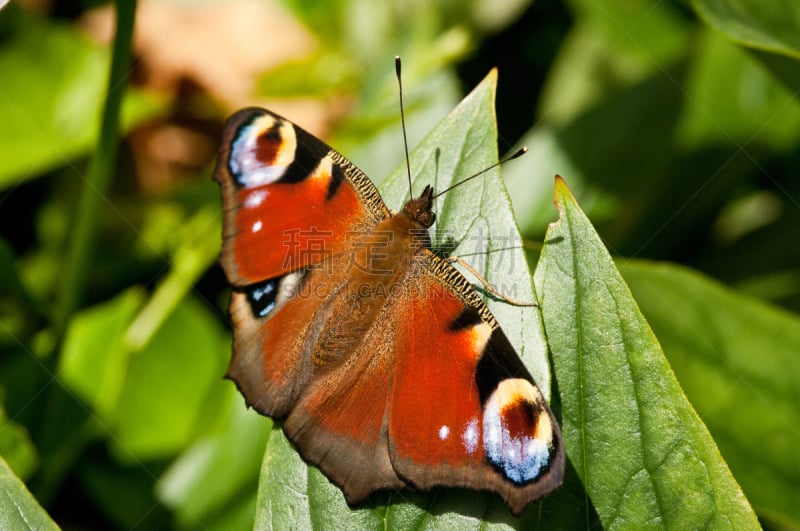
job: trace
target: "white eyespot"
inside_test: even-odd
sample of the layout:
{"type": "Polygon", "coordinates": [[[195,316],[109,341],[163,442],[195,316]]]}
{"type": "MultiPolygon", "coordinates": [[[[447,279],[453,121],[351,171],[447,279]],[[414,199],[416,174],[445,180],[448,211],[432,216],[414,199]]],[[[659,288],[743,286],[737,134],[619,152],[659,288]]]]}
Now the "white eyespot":
{"type": "Polygon", "coordinates": [[[257,233],[258,232],[262,229],[263,225],[262,220],[257,220],[259,221],[254,222],[251,229],[253,233],[257,233]]]}
{"type": "Polygon", "coordinates": [[[244,201],[242,205],[246,208],[258,208],[262,204],[264,200],[267,196],[267,191],[263,189],[257,190],[250,193],[244,201]]]}
{"type": "Polygon", "coordinates": [[[447,439],[449,437],[450,429],[447,425],[442,425],[439,430],[438,435],[439,433],[439,438],[443,441],[447,439]]]}
{"type": "Polygon", "coordinates": [[[270,184],[280,179],[294,159],[297,142],[292,126],[288,122],[280,121],[270,115],[263,115],[242,126],[236,138],[232,141],[230,155],[228,163],[229,169],[239,185],[248,188],[270,184]],[[276,134],[274,158],[270,161],[259,160],[258,155],[260,138],[263,133],[274,129],[276,134]]]}
{"type": "Polygon", "coordinates": [[[477,450],[479,441],[478,424],[478,419],[473,417],[467,424],[462,436],[462,439],[466,452],[471,455],[477,450]]]}

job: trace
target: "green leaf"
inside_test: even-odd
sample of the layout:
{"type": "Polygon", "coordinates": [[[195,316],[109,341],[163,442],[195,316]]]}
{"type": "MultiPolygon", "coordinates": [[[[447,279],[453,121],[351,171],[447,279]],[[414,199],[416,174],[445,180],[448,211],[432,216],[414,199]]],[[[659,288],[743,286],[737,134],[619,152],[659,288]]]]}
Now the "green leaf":
{"type": "Polygon", "coordinates": [[[199,433],[208,428],[220,409],[220,402],[209,397],[218,398],[223,386],[219,376],[224,373],[224,361],[219,355],[229,347],[218,322],[202,304],[191,298],[185,298],[169,316],[147,345],[130,359],[126,377],[113,413],[113,420],[115,428],[114,449],[121,459],[130,459],[132,455],[139,459],[162,457],[180,450],[199,433]]]}
{"type": "Polygon", "coordinates": [[[620,264],[620,269],[662,344],[673,368],[687,395],[710,430],[722,453],[758,513],[771,519],[785,522],[786,527],[800,527],[800,462],[797,458],[797,450],[800,446],[800,411],[796,390],[800,388],[800,339],[799,316],[735,292],[700,274],[679,266],[634,261],[620,264]]]}
{"type": "Polygon", "coordinates": [[[776,0],[765,2],[761,0],[692,0],[692,6],[704,21],[732,41],[749,49],[780,79],[795,93],[800,87],[800,17],[800,3],[793,0],[776,0]]]}
{"type": "Polygon", "coordinates": [[[768,2],[760,0],[692,0],[692,5],[704,21],[736,42],[748,47],[785,55],[800,59],[800,3],[793,0],[775,0],[768,2]]]}
{"type": "Polygon", "coordinates": [[[219,397],[225,405],[218,428],[207,435],[196,439],[192,444],[169,468],[159,480],[156,487],[159,499],[167,506],[173,509],[181,527],[190,528],[200,524],[205,528],[218,525],[237,514],[242,504],[247,505],[249,520],[245,526],[251,527],[255,511],[255,496],[260,466],[269,435],[270,423],[254,411],[244,408],[242,398],[230,382],[224,382],[225,392],[219,397]]]}
{"type": "MultiPolygon", "coordinates": [[[[0,49],[0,71],[5,73],[0,89],[0,166],[0,188],[4,188],[66,163],[71,159],[87,151],[95,142],[98,132],[99,116],[108,73],[109,51],[92,43],[75,29],[62,24],[51,23],[19,11],[7,15],[16,15],[14,31],[0,49]]],[[[130,92],[123,109],[123,122],[127,127],[157,113],[161,105],[142,92],[130,92]]]]}
{"type": "MultiPolygon", "coordinates": [[[[685,79],[681,81],[686,100],[675,137],[680,146],[692,149],[707,148],[723,145],[747,146],[749,153],[759,147],[773,151],[793,149],[800,137],[800,100],[775,79],[752,56],[711,30],[697,32],[692,52],[693,60],[685,79]]],[[[800,63],[795,62],[795,68],[800,72],[800,63]]]]}
{"type": "Polygon", "coordinates": [[[76,315],[71,321],[65,339],[59,369],[60,378],[98,413],[107,419],[116,405],[126,377],[131,350],[123,342],[124,333],[143,302],[143,295],[140,288],[133,288],[108,301],[85,310],[76,315]]]}
{"type": "Polygon", "coordinates": [[[427,495],[405,491],[373,494],[362,508],[349,509],[338,487],[330,483],[318,469],[306,465],[280,429],[276,425],[270,437],[262,468],[257,507],[255,529],[395,529],[399,530],[414,529],[497,529],[526,528],[516,522],[503,503],[455,489],[438,489],[427,495]]]}
{"type": "Polygon", "coordinates": [[[36,467],[38,455],[35,448],[25,427],[9,419],[3,406],[3,389],[0,387],[0,456],[7,460],[8,464],[17,475],[24,479],[29,477],[36,467]]]}
{"type": "MultiPolygon", "coordinates": [[[[256,522],[257,529],[275,528],[320,529],[332,526],[343,528],[379,528],[504,529],[529,526],[539,518],[539,508],[531,508],[521,520],[513,518],[499,496],[456,489],[438,489],[426,494],[416,494],[406,491],[373,494],[362,508],[349,509],[340,490],[329,482],[316,468],[307,466],[276,427],[266,448],[259,488],[256,522]]],[[[448,193],[436,202],[435,244],[465,259],[506,295],[523,300],[536,300],[508,198],[496,169],[448,193]]],[[[418,195],[424,184],[431,184],[439,191],[453,183],[487,167],[497,161],[494,104],[496,73],[492,72],[411,154],[414,190],[418,195]]],[[[514,306],[489,298],[487,303],[545,394],[549,396],[550,381],[540,317],[536,308],[514,306]]],[[[409,192],[406,170],[403,165],[383,183],[383,198],[390,208],[399,209],[409,192]]],[[[482,285],[475,279],[476,289],[483,291],[482,285]]]]}
{"type": "Polygon", "coordinates": [[[12,531],[25,530],[34,530],[39,531],[59,529],[33,497],[19,478],[15,476],[13,472],[0,456],[0,529],[12,531]]]}
{"type": "Polygon", "coordinates": [[[369,509],[349,510],[339,489],[326,480],[316,468],[307,466],[279,428],[274,428],[270,436],[263,461],[258,496],[255,529],[323,529],[335,527],[343,529],[366,529],[379,527],[380,517],[369,509]],[[312,510],[318,508],[322,509],[318,513],[312,510]]]}
{"type": "MultiPolygon", "coordinates": [[[[645,75],[659,70],[683,54],[690,41],[691,26],[684,14],[674,4],[666,2],[654,3],[648,0],[567,0],[576,20],[565,47],[559,51],[557,70],[548,82],[556,81],[567,94],[585,90],[602,90],[628,80],[640,79],[645,75]],[[587,76],[591,77],[590,87],[582,88],[568,85],[563,74],[570,71],[585,81],[587,76]]],[[[556,101],[548,102],[544,100],[545,108],[549,109],[549,103],[562,108],[562,103],[556,101]]],[[[554,100],[558,98],[558,89],[551,92],[554,100]]]]}
{"type": "Polygon", "coordinates": [[[584,485],[590,503],[605,528],[639,528],[655,526],[682,529],[715,528],[758,529],[757,520],[706,429],[683,394],[657,342],[599,238],[562,180],[556,179],[556,201],[561,218],[550,226],[535,275],[548,339],[554,360],[555,376],[562,409],[561,425],[567,455],[584,485]]]}

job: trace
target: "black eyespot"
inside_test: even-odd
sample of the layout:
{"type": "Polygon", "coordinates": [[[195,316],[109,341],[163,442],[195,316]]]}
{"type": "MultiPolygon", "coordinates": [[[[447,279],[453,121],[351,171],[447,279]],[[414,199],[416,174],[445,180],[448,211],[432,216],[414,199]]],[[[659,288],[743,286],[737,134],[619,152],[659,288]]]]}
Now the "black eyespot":
{"type": "Polygon", "coordinates": [[[275,308],[276,298],[281,278],[273,279],[257,284],[249,286],[246,291],[247,298],[254,316],[259,317],[264,317],[268,314],[275,308]]]}

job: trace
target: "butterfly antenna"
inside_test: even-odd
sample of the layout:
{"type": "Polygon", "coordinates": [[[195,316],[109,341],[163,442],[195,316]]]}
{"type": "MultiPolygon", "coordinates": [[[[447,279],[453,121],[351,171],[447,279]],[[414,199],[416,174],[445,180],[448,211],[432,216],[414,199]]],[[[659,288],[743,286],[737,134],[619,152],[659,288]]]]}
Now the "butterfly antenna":
{"type": "Polygon", "coordinates": [[[444,190],[438,193],[433,196],[434,199],[459,186],[509,161],[520,157],[528,151],[528,147],[522,147],[511,155],[506,157],[501,160],[474,174],[456,183],[444,190]]]}
{"type": "Polygon", "coordinates": [[[395,59],[396,73],[399,89],[399,97],[401,122],[404,144],[404,150],[405,154],[408,178],[410,199],[413,199],[413,195],[411,175],[409,155],[407,136],[404,117],[403,95],[401,73],[401,61],[400,56],[396,56],[395,59]]]}

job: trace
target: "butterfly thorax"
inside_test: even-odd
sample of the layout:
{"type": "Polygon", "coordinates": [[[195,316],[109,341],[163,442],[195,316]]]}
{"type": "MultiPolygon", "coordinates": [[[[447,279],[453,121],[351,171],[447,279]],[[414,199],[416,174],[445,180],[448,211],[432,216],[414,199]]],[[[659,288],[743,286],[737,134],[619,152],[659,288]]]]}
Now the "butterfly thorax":
{"type": "Polygon", "coordinates": [[[326,372],[340,365],[350,363],[357,355],[359,347],[373,334],[374,318],[386,313],[389,303],[407,300],[413,294],[415,273],[419,265],[418,257],[432,246],[425,222],[433,218],[433,213],[427,205],[431,204],[431,193],[425,193],[419,198],[413,199],[396,215],[385,218],[369,231],[352,235],[349,257],[329,264],[331,269],[324,267],[312,271],[314,283],[327,293],[336,294],[322,301],[314,319],[317,324],[305,338],[315,369],[326,372]]]}

